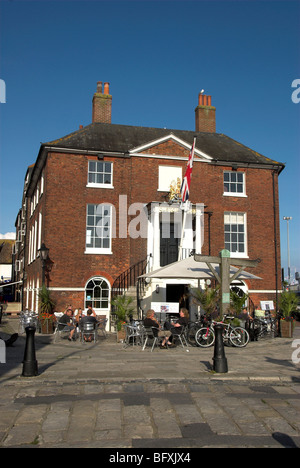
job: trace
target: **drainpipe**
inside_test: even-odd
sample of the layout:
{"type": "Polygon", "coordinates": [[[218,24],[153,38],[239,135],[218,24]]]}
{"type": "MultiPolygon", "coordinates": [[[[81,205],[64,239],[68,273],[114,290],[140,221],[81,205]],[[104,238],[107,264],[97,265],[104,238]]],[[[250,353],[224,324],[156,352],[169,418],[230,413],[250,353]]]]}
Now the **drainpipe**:
{"type": "Polygon", "coordinates": [[[278,266],[277,245],[277,236],[276,215],[276,201],[275,180],[275,174],[277,174],[277,170],[273,170],[275,171],[272,171],[273,194],[273,207],[274,227],[274,237],[275,257],[275,272],[276,292],[276,312],[278,315],[278,266]]]}

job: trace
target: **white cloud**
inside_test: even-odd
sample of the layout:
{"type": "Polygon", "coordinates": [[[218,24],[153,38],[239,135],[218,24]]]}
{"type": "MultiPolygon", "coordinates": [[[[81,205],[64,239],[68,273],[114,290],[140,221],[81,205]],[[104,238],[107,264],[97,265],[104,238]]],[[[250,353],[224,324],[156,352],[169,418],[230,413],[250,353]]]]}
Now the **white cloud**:
{"type": "Polygon", "coordinates": [[[0,232],[0,239],[11,239],[15,240],[16,238],[16,233],[14,232],[7,232],[9,233],[1,234],[0,232]]]}

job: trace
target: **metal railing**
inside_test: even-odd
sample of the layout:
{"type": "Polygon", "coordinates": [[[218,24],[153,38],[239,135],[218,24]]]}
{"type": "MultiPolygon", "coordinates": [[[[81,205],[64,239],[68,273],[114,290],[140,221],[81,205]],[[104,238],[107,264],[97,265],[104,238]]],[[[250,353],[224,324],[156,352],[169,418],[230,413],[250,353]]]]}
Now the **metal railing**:
{"type": "MultiPolygon", "coordinates": [[[[126,294],[130,287],[136,287],[137,297],[137,307],[138,317],[140,314],[140,303],[143,291],[144,291],[145,285],[144,281],[139,281],[138,278],[146,272],[149,261],[149,255],[146,258],[142,260],[131,266],[117,277],[112,286],[111,293],[111,297],[112,301],[115,297],[126,294]]],[[[112,309],[112,315],[113,313],[113,307],[112,309]]]]}

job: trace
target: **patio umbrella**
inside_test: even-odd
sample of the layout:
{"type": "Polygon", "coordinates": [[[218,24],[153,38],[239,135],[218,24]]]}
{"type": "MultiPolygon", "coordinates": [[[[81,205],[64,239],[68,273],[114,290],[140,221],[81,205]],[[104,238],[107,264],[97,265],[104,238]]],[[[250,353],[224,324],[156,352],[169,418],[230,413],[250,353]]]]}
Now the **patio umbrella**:
{"type": "MultiPolygon", "coordinates": [[[[180,261],[175,262],[166,266],[140,276],[139,278],[150,278],[187,279],[211,279],[215,277],[205,262],[199,262],[195,261],[193,256],[180,261]]],[[[252,274],[242,270],[236,279],[243,279],[247,280],[254,279],[261,279],[261,278],[252,274]]],[[[211,263],[212,266],[216,271],[220,276],[220,265],[215,263],[211,263]]],[[[230,275],[233,276],[239,269],[235,267],[230,265],[230,275]]],[[[234,263],[234,259],[230,260],[234,263]]]]}

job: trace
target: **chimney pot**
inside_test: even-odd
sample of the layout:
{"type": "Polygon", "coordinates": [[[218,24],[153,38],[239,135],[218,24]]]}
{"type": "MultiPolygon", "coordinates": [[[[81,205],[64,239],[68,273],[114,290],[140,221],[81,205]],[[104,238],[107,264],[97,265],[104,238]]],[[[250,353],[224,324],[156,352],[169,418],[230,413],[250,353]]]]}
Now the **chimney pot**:
{"type": "Polygon", "coordinates": [[[97,83],[97,93],[102,94],[102,82],[100,81],[98,82],[97,83]]]}
{"type": "Polygon", "coordinates": [[[105,82],[104,85],[104,94],[107,94],[108,96],[109,92],[109,82],[105,82]]]}

